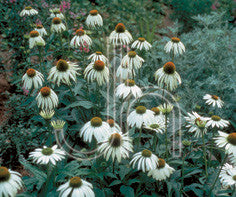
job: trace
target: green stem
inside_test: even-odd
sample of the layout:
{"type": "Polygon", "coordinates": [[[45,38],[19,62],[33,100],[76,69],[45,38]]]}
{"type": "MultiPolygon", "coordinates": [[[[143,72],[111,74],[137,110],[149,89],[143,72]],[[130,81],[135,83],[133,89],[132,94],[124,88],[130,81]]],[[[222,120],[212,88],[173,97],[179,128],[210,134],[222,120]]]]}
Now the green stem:
{"type": "Polygon", "coordinates": [[[202,128],[202,136],[203,146],[204,152],[202,153],[204,153],[205,167],[206,181],[208,176],[207,167],[207,162],[206,149],[204,136],[204,132],[202,128]]]}
{"type": "Polygon", "coordinates": [[[156,133],[153,138],[153,151],[155,154],[156,150],[157,138],[156,133]]]}
{"type": "Polygon", "coordinates": [[[137,148],[138,151],[139,146],[141,143],[141,136],[142,132],[142,128],[141,126],[139,133],[139,140],[137,148]]]}
{"type": "MultiPolygon", "coordinates": [[[[221,166],[218,172],[214,182],[212,186],[210,191],[211,191],[213,190],[218,179],[220,173],[227,158],[227,154],[225,154],[225,156],[221,164],[221,166]]],[[[211,193],[212,192],[210,192],[210,193],[211,193]]]]}
{"type": "MultiPolygon", "coordinates": [[[[167,162],[168,160],[168,144],[167,131],[167,115],[165,112],[165,145],[166,151],[165,153],[166,157],[167,162]]],[[[167,105],[166,106],[167,108],[167,105]]]]}
{"type": "Polygon", "coordinates": [[[50,120],[46,120],[46,123],[49,134],[49,146],[51,147],[53,144],[53,137],[52,130],[49,128],[51,128],[50,125],[50,120]]]}
{"type": "Polygon", "coordinates": [[[181,191],[183,191],[184,185],[184,164],[185,160],[184,151],[183,152],[182,164],[181,175],[182,179],[181,180],[181,191]]]}
{"type": "Polygon", "coordinates": [[[51,172],[50,167],[50,163],[48,163],[47,166],[47,178],[45,186],[42,193],[44,194],[41,196],[46,197],[47,196],[49,185],[51,175],[50,170],[51,172]]]}
{"type": "Polygon", "coordinates": [[[115,168],[116,158],[114,158],[113,163],[113,170],[112,168],[113,171],[113,175],[115,172],[115,168]]]}

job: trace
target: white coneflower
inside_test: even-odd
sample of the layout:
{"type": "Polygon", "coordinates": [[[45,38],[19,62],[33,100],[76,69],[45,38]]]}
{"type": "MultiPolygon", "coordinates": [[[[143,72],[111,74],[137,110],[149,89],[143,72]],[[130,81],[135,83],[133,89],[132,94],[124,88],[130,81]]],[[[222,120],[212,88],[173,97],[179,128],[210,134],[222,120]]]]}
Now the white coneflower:
{"type": "Polygon", "coordinates": [[[162,113],[162,114],[166,115],[164,114],[169,114],[173,109],[174,106],[169,103],[165,103],[160,105],[159,104],[158,108],[162,113]]]}
{"type": "Polygon", "coordinates": [[[39,148],[35,149],[33,152],[30,152],[29,157],[32,158],[33,162],[35,162],[37,164],[42,164],[47,165],[45,164],[52,163],[54,165],[56,165],[57,162],[60,161],[65,158],[65,153],[62,149],[58,149],[56,144],[52,148],[45,146],[42,147],[44,148],[39,148]]]}
{"type": "Polygon", "coordinates": [[[150,49],[152,46],[150,43],[145,40],[145,38],[141,37],[139,37],[138,40],[137,40],[132,44],[131,48],[136,48],[140,50],[145,49],[146,51],[150,50],[150,49]]]}
{"type": "Polygon", "coordinates": [[[230,161],[234,166],[236,166],[236,155],[232,154],[229,155],[230,161]]]}
{"type": "Polygon", "coordinates": [[[234,154],[232,155],[236,156],[236,132],[231,133],[229,134],[219,131],[218,130],[219,136],[215,138],[215,143],[216,141],[217,146],[221,147],[225,147],[226,153],[230,154],[234,154]]]}
{"type": "Polygon", "coordinates": [[[56,190],[60,192],[59,195],[59,197],[69,197],[67,196],[76,197],[95,197],[95,195],[92,189],[94,189],[93,188],[92,184],[84,180],[79,177],[76,176],[72,178],[69,181],[62,185],[56,190]]]}
{"type": "Polygon", "coordinates": [[[57,65],[50,69],[49,76],[48,75],[48,80],[51,80],[52,82],[57,84],[57,86],[60,86],[61,83],[65,83],[67,85],[71,85],[71,80],[75,82],[76,82],[76,76],[78,75],[77,71],[81,69],[77,67],[79,66],[71,62],[66,62],[65,60],[61,59],[57,62],[57,65]]]}
{"type": "Polygon", "coordinates": [[[46,35],[47,35],[47,33],[44,27],[42,26],[44,25],[38,24],[37,24],[35,29],[40,35],[42,37],[46,35]]]}
{"type": "Polygon", "coordinates": [[[15,197],[18,191],[19,190],[23,189],[23,182],[21,178],[21,174],[15,171],[13,171],[3,166],[0,166],[0,196],[2,197],[6,196],[5,197],[11,196],[9,197],[15,197]]]}
{"type": "Polygon", "coordinates": [[[121,64],[118,68],[116,73],[117,77],[121,78],[122,80],[126,80],[130,78],[135,77],[136,75],[134,71],[134,70],[131,69],[127,66],[121,64]]]}
{"type": "Polygon", "coordinates": [[[92,59],[90,60],[94,62],[98,60],[99,60],[103,61],[107,66],[109,62],[108,58],[105,57],[102,53],[103,52],[97,51],[95,53],[91,54],[88,58],[88,59],[92,59]]]}
{"type": "Polygon", "coordinates": [[[221,171],[219,176],[220,180],[220,181],[224,187],[230,186],[233,187],[233,186],[236,187],[236,167],[234,167],[231,165],[227,163],[223,166],[223,167],[221,171]]]}
{"type": "Polygon", "coordinates": [[[133,155],[133,157],[131,161],[130,162],[130,166],[131,164],[134,169],[137,162],[137,169],[142,171],[145,172],[155,169],[158,165],[158,157],[149,150],[146,149],[133,155]]]}
{"type": "Polygon", "coordinates": [[[151,170],[148,172],[148,176],[152,176],[155,179],[159,181],[164,180],[169,177],[170,177],[170,176],[174,171],[174,169],[167,164],[164,159],[160,158],[159,157],[158,164],[156,167],[156,169],[151,170]]]}
{"type": "Polygon", "coordinates": [[[51,88],[47,87],[42,87],[37,97],[36,98],[39,109],[40,108],[44,110],[52,110],[56,107],[58,106],[59,101],[57,95],[55,93],[51,88]]]}
{"type": "Polygon", "coordinates": [[[181,84],[181,80],[180,75],[176,72],[176,68],[173,62],[167,62],[164,66],[156,71],[154,75],[156,80],[158,81],[158,85],[163,88],[166,86],[167,90],[171,90],[171,91],[175,89],[179,83],[180,84],[181,84]]]}
{"type": "Polygon", "coordinates": [[[221,98],[215,95],[211,95],[207,94],[202,98],[205,100],[207,101],[205,102],[209,105],[212,105],[213,107],[218,106],[216,107],[220,108],[222,107],[224,102],[220,99],[221,98]]]}
{"type": "Polygon", "coordinates": [[[63,129],[64,126],[66,122],[62,120],[57,120],[55,121],[51,121],[51,124],[54,129],[57,130],[63,129]]]}
{"type": "Polygon", "coordinates": [[[86,34],[84,30],[82,29],[78,29],[76,32],[76,34],[72,39],[70,43],[70,46],[75,48],[79,48],[77,47],[88,45],[88,46],[92,45],[92,41],[90,37],[87,35],[86,34]]]}
{"type": "Polygon", "coordinates": [[[141,68],[142,64],[144,61],[144,59],[137,55],[138,54],[134,51],[129,51],[127,55],[125,55],[121,62],[122,65],[126,65],[131,69],[135,69],[133,68],[137,69],[141,68]]]}
{"type": "Polygon", "coordinates": [[[151,111],[155,112],[154,113],[154,117],[155,115],[156,120],[161,121],[165,121],[165,117],[162,112],[159,108],[160,107],[153,107],[152,109],[151,107],[151,111]]]}
{"type": "Polygon", "coordinates": [[[100,117],[94,117],[81,128],[80,135],[80,136],[84,138],[82,139],[86,142],[91,142],[93,137],[98,141],[96,142],[101,142],[106,136],[110,134],[110,127],[108,123],[103,121],[102,120],[100,117]]]}
{"type": "Polygon", "coordinates": [[[39,113],[41,117],[42,117],[47,120],[50,120],[53,116],[55,112],[54,110],[41,110],[43,111],[39,111],[41,112],[39,113]]]}
{"type": "Polygon", "coordinates": [[[29,35],[30,35],[29,40],[29,48],[31,49],[36,46],[45,46],[45,42],[44,40],[40,35],[38,31],[32,30],[34,31],[31,31],[29,35]]]}
{"type": "Polygon", "coordinates": [[[142,91],[136,84],[135,86],[135,81],[133,80],[127,79],[126,81],[118,86],[115,91],[115,95],[120,98],[124,99],[130,95],[132,95],[136,98],[140,97],[141,95],[142,97],[142,91]]]}
{"type": "Polygon", "coordinates": [[[122,132],[120,126],[112,119],[108,119],[107,122],[109,124],[111,133],[118,133],[122,134],[122,132]]]}
{"type": "Polygon", "coordinates": [[[184,51],[185,53],[185,47],[182,42],[181,42],[179,38],[175,37],[172,37],[171,40],[172,41],[170,41],[165,45],[164,49],[166,53],[171,53],[169,52],[173,51],[174,55],[183,54],[184,51]]]}
{"type": "Polygon", "coordinates": [[[51,12],[50,17],[53,18],[57,17],[61,19],[64,19],[65,18],[63,14],[61,12],[59,8],[56,8],[48,10],[51,12]]]}
{"type": "Polygon", "coordinates": [[[121,159],[124,158],[128,158],[129,156],[129,152],[133,152],[133,149],[132,140],[128,135],[128,134],[113,133],[113,134],[108,135],[98,148],[98,151],[103,154],[107,161],[110,157],[111,155],[113,162],[115,159],[116,158],[118,162],[121,162],[121,159]]]}
{"type": "Polygon", "coordinates": [[[144,129],[145,128],[149,130],[155,131],[157,133],[161,133],[161,134],[163,133],[165,128],[165,124],[164,120],[157,118],[155,118],[155,120],[153,122],[146,125],[144,125],[144,129]]]}
{"type": "Polygon", "coordinates": [[[229,126],[229,121],[225,120],[220,117],[216,115],[212,115],[214,116],[211,116],[211,118],[206,118],[207,121],[206,126],[207,127],[211,126],[212,128],[215,127],[220,128],[224,128],[229,126]]]}
{"type": "Polygon", "coordinates": [[[97,81],[98,85],[100,86],[107,83],[109,80],[109,70],[108,68],[103,61],[99,60],[96,61],[91,63],[86,67],[86,68],[84,72],[84,77],[88,79],[86,80],[89,82],[97,81]]]}
{"type": "Polygon", "coordinates": [[[27,7],[26,7],[21,11],[20,16],[22,17],[26,15],[30,16],[33,15],[37,15],[38,13],[38,11],[29,6],[27,7]]]}
{"type": "Polygon", "coordinates": [[[146,109],[146,107],[142,106],[137,106],[135,110],[128,115],[127,121],[129,126],[134,127],[140,128],[144,125],[148,125],[153,123],[155,121],[154,112],[150,110],[146,109]]]}
{"type": "Polygon", "coordinates": [[[127,45],[133,40],[132,36],[126,29],[123,23],[118,23],[116,26],[114,31],[112,31],[109,37],[110,43],[114,44],[115,45],[119,44],[123,45],[127,45]]]}
{"type": "Polygon", "coordinates": [[[192,114],[190,113],[186,113],[189,115],[185,117],[185,118],[187,122],[186,128],[190,129],[188,131],[192,133],[196,133],[193,135],[196,137],[200,137],[202,136],[202,132],[205,133],[207,132],[207,128],[205,127],[206,123],[206,118],[201,116],[195,112],[192,112],[192,114]]]}
{"type": "Polygon", "coordinates": [[[42,74],[39,72],[31,68],[27,70],[25,74],[24,74],[22,78],[23,86],[25,89],[30,90],[33,86],[33,88],[37,89],[43,85],[44,78],[42,74]]]}
{"type": "Polygon", "coordinates": [[[56,18],[53,18],[51,27],[51,31],[53,32],[60,33],[66,30],[66,26],[62,23],[62,20],[58,17],[54,17],[56,18]]]}
{"type": "Polygon", "coordinates": [[[103,20],[101,16],[98,12],[97,10],[91,10],[89,13],[89,14],[86,20],[86,25],[92,27],[99,26],[103,26],[103,20]]]}

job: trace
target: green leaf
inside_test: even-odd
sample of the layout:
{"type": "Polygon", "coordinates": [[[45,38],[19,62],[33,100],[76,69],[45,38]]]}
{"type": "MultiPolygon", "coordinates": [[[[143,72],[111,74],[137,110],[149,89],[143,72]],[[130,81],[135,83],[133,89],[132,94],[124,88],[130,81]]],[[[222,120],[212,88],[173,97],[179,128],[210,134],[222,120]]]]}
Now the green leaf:
{"type": "Polygon", "coordinates": [[[121,186],[120,191],[125,197],[134,197],[134,189],[132,187],[126,186],[122,185],[124,186],[121,186]]]}

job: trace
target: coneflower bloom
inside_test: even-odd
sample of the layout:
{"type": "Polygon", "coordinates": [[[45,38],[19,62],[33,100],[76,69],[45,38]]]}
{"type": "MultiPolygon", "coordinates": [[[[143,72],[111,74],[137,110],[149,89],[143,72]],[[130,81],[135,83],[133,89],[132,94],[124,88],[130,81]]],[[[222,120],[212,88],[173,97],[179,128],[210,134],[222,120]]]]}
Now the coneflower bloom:
{"type": "Polygon", "coordinates": [[[66,122],[62,120],[58,120],[54,121],[51,121],[51,124],[54,129],[55,130],[59,130],[63,129],[64,126],[66,122]]]}
{"type": "Polygon", "coordinates": [[[42,164],[47,165],[45,164],[52,163],[54,165],[56,165],[57,162],[60,161],[65,158],[65,152],[62,150],[57,148],[57,145],[54,145],[52,148],[44,146],[42,147],[44,148],[38,148],[36,149],[32,152],[30,152],[29,157],[33,159],[33,163],[34,162],[38,164],[42,164]]]}
{"type": "Polygon", "coordinates": [[[162,87],[163,89],[166,85],[167,90],[171,90],[171,91],[175,89],[179,83],[180,84],[181,84],[181,80],[180,75],[176,72],[176,68],[173,62],[167,62],[164,66],[156,71],[154,75],[155,76],[155,80],[158,82],[158,86],[162,87]]]}
{"type": "Polygon", "coordinates": [[[229,134],[219,131],[218,130],[219,136],[215,138],[215,141],[218,147],[219,145],[220,149],[221,147],[225,147],[226,153],[230,154],[234,154],[232,155],[236,156],[236,132],[231,133],[229,134]]]}
{"type": "Polygon", "coordinates": [[[47,87],[42,87],[37,97],[36,98],[39,109],[40,108],[44,110],[52,110],[56,107],[58,106],[59,101],[57,95],[55,93],[51,88],[47,87]]]}
{"type": "Polygon", "coordinates": [[[21,11],[20,16],[22,17],[26,15],[26,16],[29,15],[27,16],[36,15],[38,14],[38,11],[29,6],[27,7],[26,7],[21,11]]]}
{"type": "Polygon", "coordinates": [[[118,68],[116,72],[116,76],[122,79],[122,80],[126,80],[130,78],[132,78],[136,76],[134,69],[130,69],[127,65],[121,64],[118,68]]]}
{"type": "Polygon", "coordinates": [[[33,31],[30,32],[29,37],[30,35],[29,42],[29,48],[31,49],[36,46],[45,46],[45,42],[44,40],[40,35],[38,31],[33,30],[33,31]]]}
{"type": "Polygon", "coordinates": [[[129,152],[133,152],[133,149],[132,140],[128,135],[128,134],[113,133],[111,134],[106,136],[105,140],[101,142],[100,146],[98,147],[98,151],[103,154],[107,161],[111,156],[113,161],[115,160],[115,157],[119,163],[121,160],[123,158],[128,158],[129,156],[129,152]]]}
{"type": "Polygon", "coordinates": [[[42,74],[39,72],[31,68],[30,69],[29,68],[23,76],[22,79],[23,84],[23,88],[28,89],[26,90],[30,90],[33,86],[33,88],[37,89],[43,85],[44,78],[42,74]]]}
{"type": "Polygon", "coordinates": [[[86,80],[89,82],[97,81],[98,85],[100,86],[107,83],[109,80],[109,70],[108,68],[103,61],[99,60],[96,61],[91,63],[86,67],[86,68],[84,72],[84,77],[88,79],[86,80]]]}
{"type": "Polygon", "coordinates": [[[41,110],[43,111],[39,111],[41,112],[39,113],[41,117],[47,120],[50,120],[53,116],[55,113],[55,111],[53,110],[41,110]]]}
{"type": "Polygon", "coordinates": [[[157,120],[164,121],[165,119],[165,117],[162,112],[159,108],[160,107],[155,107],[151,108],[151,110],[152,112],[153,110],[156,121],[157,120]]]}
{"type": "Polygon", "coordinates": [[[3,166],[0,166],[0,196],[2,197],[6,196],[5,197],[11,196],[9,197],[15,197],[18,191],[19,190],[23,189],[23,182],[21,178],[21,174],[15,171],[13,171],[3,166]]]}
{"type": "Polygon", "coordinates": [[[121,62],[122,65],[126,65],[131,69],[135,69],[133,68],[137,69],[141,68],[142,64],[144,61],[144,59],[137,55],[138,54],[134,51],[129,51],[127,55],[125,55],[121,62]]]}
{"type": "Polygon", "coordinates": [[[127,121],[129,126],[134,127],[140,128],[144,125],[148,125],[153,123],[155,121],[154,112],[150,110],[146,109],[146,107],[142,106],[138,106],[138,107],[128,115],[127,121]]]}
{"type": "Polygon", "coordinates": [[[126,29],[123,23],[118,23],[116,26],[114,31],[112,31],[109,37],[110,43],[114,44],[115,45],[119,44],[123,45],[127,45],[133,40],[132,36],[126,29]]]}
{"type": "Polygon", "coordinates": [[[145,50],[147,51],[150,50],[150,49],[152,46],[150,43],[145,40],[145,38],[141,37],[139,37],[138,40],[137,40],[132,44],[131,48],[136,48],[140,50],[144,49],[145,50]]]}
{"type": "Polygon", "coordinates": [[[212,105],[213,107],[218,106],[216,107],[220,108],[222,107],[224,102],[220,99],[221,98],[215,95],[211,95],[207,94],[202,98],[205,100],[207,101],[205,102],[209,105],[212,105]]]}
{"type": "Polygon", "coordinates": [[[216,115],[212,115],[210,118],[206,118],[207,121],[206,126],[207,127],[211,126],[213,128],[215,127],[220,128],[224,128],[229,126],[229,121],[225,120],[220,117],[216,115]]]}
{"type": "Polygon", "coordinates": [[[161,135],[164,131],[165,127],[165,123],[163,119],[154,118],[156,119],[153,121],[153,122],[143,126],[145,127],[143,128],[149,129],[147,130],[155,131],[157,133],[161,133],[161,135]]]}
{"type": "Polygon", "coordinates": [[[160,158],[159,157],[158,164],[156,167],[156,169],[151,170],[148,172],[148,176],[152,176],[155,179],[159,181],[164,180],[169,177],[170,177],[170,176],[174,171],[174,169],[167,164],[164,159],[160,158]]]}
{"type": "Polygon", "coordinates": [[[53,18],[51,27],[51,31],[53,32],[60,33],[66,30],[66,26],[62,23],[62,20],[58,17],[54,17],[56,18],[53,18]]]}
{"type": "Polygon", "coordinates": [[[95,53],[91,54],[88,58],[88,59],[92,59],[90,60],[94,62],[98,60],[99,60],[103,61],[107,66],[109,62],[108,58],[105,57],[102,53],[103,52],[97,51],[95,53]]]}
{"type": "Polygon", "coordinates": [[[82,139],[86,142],[91,142],[93,137],[98,141],[96,142],[101,142],[106,136],[110,134],[110,127],[108,123],[103,121],[102,120],[100,117],[94,117],[81,128],[80,135],[80,136],[84,138],[82,139]]]}
{"type": "Polygon", "coordinates": [[[89,13],[89,14],[86,20],[86,25],[89,26],[93,27],[98,26],[103,26],[103,20],[101,16],[98,12],[97,10],[91,10],[89,13]]]}
{"type": "Polygon", "coordinates": [[[130,166],[131,164],[134,169],[136,164],[137,164],[137,169],[142,171],[145,172],[155,169],[158,165],[158,157],[149,150],[146,149],[133,155],[133,157],[131,161],[130,162],[130,166]]]}
{"type": "Polygon", "coordinates": [[[92,41],[90,37],[87,35],[86,34],[84,30],[82,29],[78,29],[76,32],[76,34],[72,39],[70,43],[70,46],[76,48],[80,47],[81,46],[86,46],[84,45],[88,46],[92,45],[92,41]]]}
{"type": "Polygon", "coordinates": [[[183,54],[184,51],[185,53],[185,47],[182,42],[181,42],[179,38],[175,37],[172,37],[171,40],[172,41],[170,41],[165,45],[164,50],[167,52],[165,53],[170,53],[172,50],[175,56],[179,54],[183,54]]]}
{"type": "Polygon", "coordinates": [[[159,104],[158,108],[162,113],[163,115],[168,114],[172,111],[174,106],[169,103],[165,103],[160,105],[159,104]]]}
{"type": "Polygon", "coordinates": [[[120,126],[112,119],[108,119],[107,122],[109,124],[111,133],[118,133],[122,134],[122,132],[120,126]]]}
{"type": "Polygon", "coordinates": [[[223,166],[223,167],[221,171],[219,176],[220,180],[220,181],[224,187],[230,186],[231,187],[236,187],[236,167],[233,166],[227,163],[223,166]]]}
{"type": "Polygon", "coordinates": [[[189,115],[185,117],[185,118],[187,122],[186,128],[190,129],[189,130],[189,132],[194,133],[195,137],[200,137],[202,136],[202,132],[205,133],[207,132],[207,128],[205,127],[206,123],[206,118],[201,116],[195,112],[192,112],[192,114],[190,113],[186,113],[189,115]]]}
{"type": "Polygon", "coordinates": [[[51,12],[50,17],[53,18],[57,17],[61,19],[64,19],[65,18],[63,14],[61,12],[59,8],[56,8],[48,10],[51,12]]]}
{"type": "Polygon", "coordinates": [[[52,68],[51,69],[49,73],[48,80],[50,80],[54,83],[56,83],[59,87],[61,83],[65,83],[67,85],[71,85],[71,84],[70,80],[74,81],[75,83],[76,79],[77,74],[78,75],[77,71],[81,69],[77,67],[79,66],[71,62],[66,62],[65,60],[61,59],[57,62],[57,65],[52,68]]]}
{"type": "Polygon", "coordinates": [[[46,35],[47,35],[47,33],[44,27],[42,26],[44,25],[38,24],[37,24],[35,29],[39,34],[41,37],[42,37],[46,35]]]}
{"type": "Polygon", "coordinates": [[[142,97],[142,91],[136,84],[135,86],[135,81],[133,80],[127,79],[126,81],[118,86],[115,91],[115,95],[120,98],[124,99],[128,97],[129,95],[133,95],[136,98],[140,97],[141,95],[142,97]]]}
{"type": "Polygon", "coordinates": [[[230,161],[234,166],[236,166],[236,155],[231,154],[229,155],[230,161]]]}
{"type": "Polygon", "coordinates": [[[69,197],[67,196],[76,197],[95,197],[95,195],[92,189],[94,189],[93,188],[92,184],[84,180],[77,176],[74,177],[69,180],[69,181],[62,185],[56,190],[60,192],[59,195],[59,197],[69,197]]]}

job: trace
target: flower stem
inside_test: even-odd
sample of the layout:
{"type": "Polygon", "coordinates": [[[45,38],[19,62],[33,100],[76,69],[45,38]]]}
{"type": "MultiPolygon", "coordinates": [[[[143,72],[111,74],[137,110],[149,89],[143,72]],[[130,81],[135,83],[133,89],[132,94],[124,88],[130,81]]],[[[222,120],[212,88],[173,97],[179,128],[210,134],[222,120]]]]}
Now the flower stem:
{"type": "Polygon", "coordinates": [[[142,128],[141,126],[139,133],[139,140],[137,148],[138,150],[140,143],[141,145],[141,136],[142,132],[142,128]]]}
{"type": "Polygon", "coordinates": [[[202,136],[203,146],[204,152],[202,153],[204,153],[205,167],[206,181],[208,176],[207,168],[207,164],[206,151],[205,141],[204,136],[204,132],[202,128],[202,136]]]}
{"type": "Polygon", "coordinates": [[[112,168],[113,171],[113,175],[115,172],[115,166],[116,158],[114,158],[113,163],[113,170],[112,168]]]}
{"type": "Polygon", "coordinates": [[[184,150],[183,153],[183,157],[182,155],[183,159],[182,157],[182,163],[181,176],[182,177],[181,182],[181,191],[183,191],[184,185],[184,165],[185,159],[184,150]]]}
{"type": "Polygon", "coordinates": [[[165,112],[165,144],[166,152],[165,153],[167,161],[168,161],[168,144],[167,131],[167,115],[165,112]]]}

